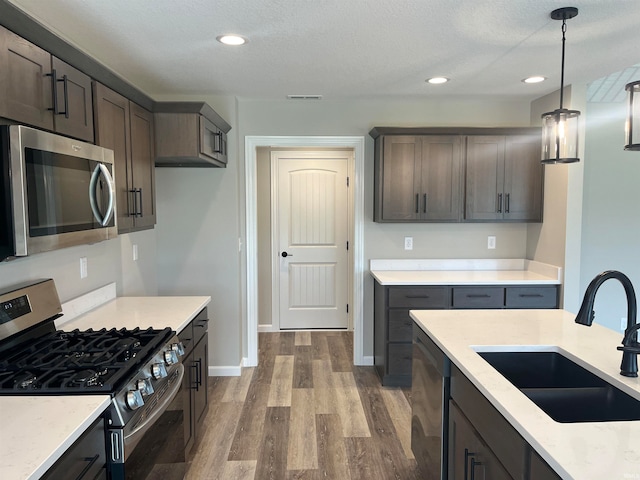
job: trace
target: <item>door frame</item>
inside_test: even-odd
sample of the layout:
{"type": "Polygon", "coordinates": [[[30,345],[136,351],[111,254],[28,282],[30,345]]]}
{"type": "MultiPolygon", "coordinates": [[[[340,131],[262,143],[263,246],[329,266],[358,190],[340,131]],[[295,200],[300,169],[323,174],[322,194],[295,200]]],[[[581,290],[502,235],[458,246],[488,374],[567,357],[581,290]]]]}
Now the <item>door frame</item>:
{"type": "MultiPolygon", "coordinates": [[[[279,187],[279,159],[288,156],[297,159],[313,161],[321,161],[325,159],[341,159],[347,156],[347,177],[353,178],[354,150],[309,150],[299,151],[293,150],[271,151],[270,158],[271,180],[271,234],[272,268],[272,319],[270,331],[280,331],[280,259],[277,253],[279,249],[278,241],[279,235],[278,223],[280,219],[278,207],[279,203],[276,199],[277,192],[279,187]]],[[[353,232],[353,195],[354,191],[349,184],[347,192],[348,211],[347,216],[347,240],[350,246],[354,245],[353,232]]],[[[353,247],[347,251],[347,301],[349,305],[353,305],[353,247]]],[[[347,331],[353,329],[353,311],[349,311],[347,317],[347,331]]],[[[259,327],[259,331],[265,331],[259,327]]]]}
{"type": "Polygon", "coordinates": [[[245,136],[245,212],[246,246],[245,250],[246,260],[246,280],[247,356],[243,360],[243,366],[258,366],[258,280],[257,257],[257,147],[332,148],[353,148],[353,166],[349,169],[354,204],[351,225],[353,236],[352,291],[354,348],[353,361],[355,365],[369,365],[373,362],[365,362],[363,347],[363,304],[364,268],[364,162],[365,140],[364,136],[245,136]]]}

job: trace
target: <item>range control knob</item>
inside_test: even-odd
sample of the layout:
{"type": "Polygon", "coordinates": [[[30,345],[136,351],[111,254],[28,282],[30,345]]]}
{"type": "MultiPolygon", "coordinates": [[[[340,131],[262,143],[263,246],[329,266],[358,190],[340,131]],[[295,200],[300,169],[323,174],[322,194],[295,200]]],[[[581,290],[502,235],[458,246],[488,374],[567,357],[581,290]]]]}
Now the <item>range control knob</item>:
{"type": "Polygon", "coordinates": [[[172,365],[178,363],[178,354],[173,350],[168,350],[163,353],[165,363],[168,365],[172,365]]]}
{"type": "Polygon", "coordinates": [[[142,395],[142,393],[138,390],[129,390],[126,395],[126,404],[128,408],[132,410],[136,410],[144,405],[144,401],[142,395]]]}
{"type": "Polygon", "coordinates": [[[154,378],[158,380],[168,376],[164,363],[154,363],[152,366],[152,374],[154,378]]]}
{"type": "Polygon", "coordinates": [[[154,393],[154,389],[150,378],[143,378],[145,379],[141,379],[137,380],[136,384],[136,388],[139,392],[140,391],[143,396],[147,396],[152,394],[154,393]]]}
{"type": "Polygon", "coordinates": [[[172,350],[176,352],[179,356],[184,356],[185,351],[182,342],[178,342],[171,345],[172,350]]]}

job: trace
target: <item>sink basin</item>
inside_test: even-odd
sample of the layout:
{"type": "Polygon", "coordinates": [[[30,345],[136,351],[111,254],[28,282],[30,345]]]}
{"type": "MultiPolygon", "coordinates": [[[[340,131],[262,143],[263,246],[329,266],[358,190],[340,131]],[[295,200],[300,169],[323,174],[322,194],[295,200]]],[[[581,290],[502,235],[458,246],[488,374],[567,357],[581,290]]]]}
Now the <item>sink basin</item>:
{"type": "Polygon", "coordinates": [[[554,420],[561,423],[623,421],[640,420],[640,402],[558,352],[546,352],[503,351],[499,352],[478,352],[478,354],[554,420]]]}

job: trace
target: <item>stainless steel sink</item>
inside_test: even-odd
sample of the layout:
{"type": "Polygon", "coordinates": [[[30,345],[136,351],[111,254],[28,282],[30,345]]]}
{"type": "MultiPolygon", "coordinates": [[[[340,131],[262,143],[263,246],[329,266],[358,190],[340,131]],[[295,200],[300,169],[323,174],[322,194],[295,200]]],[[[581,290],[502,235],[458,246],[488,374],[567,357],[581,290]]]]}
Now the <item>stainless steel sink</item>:
{"type": "Polygon", "coordinates": [[[549,352],[503,351],[499,352],[477,352],[485,360],[554,420],[563,423],[622,421],[640,420],[640,401],[634,398],[557,352],[549,352]]]}

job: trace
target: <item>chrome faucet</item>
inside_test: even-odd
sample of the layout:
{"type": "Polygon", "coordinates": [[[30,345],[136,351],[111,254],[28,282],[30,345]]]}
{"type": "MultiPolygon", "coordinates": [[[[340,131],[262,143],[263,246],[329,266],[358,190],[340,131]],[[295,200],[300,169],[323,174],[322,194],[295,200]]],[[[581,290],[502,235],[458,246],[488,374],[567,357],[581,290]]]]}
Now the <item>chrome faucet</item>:
{"type": "Polygon", "coordinates": [[[576,323],[591,326],[595,317],[594,306],[596,293],[601,285],[607,280],[614,278],[618,280],[623,286],[627,297],[627,327],[624,334],[622,345],[616,348],[623,352],[620,375],[631,377],[638,377],[637,355],[640,354],[640,344],[637,340],[637,333],[640,328],[640,324],[636,324],[637,308],[636,295],[632,284],[629,278],[624,274],[618,271],[613,270],[603,272],[596,276],[587,287],[583,301],[579,311],[575,319],[576,323]]]}

